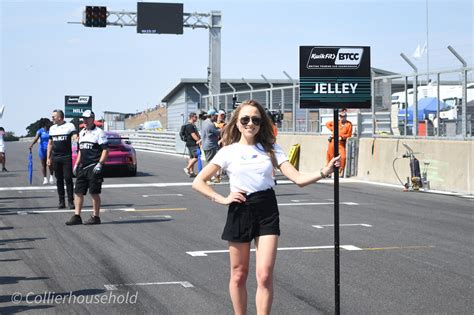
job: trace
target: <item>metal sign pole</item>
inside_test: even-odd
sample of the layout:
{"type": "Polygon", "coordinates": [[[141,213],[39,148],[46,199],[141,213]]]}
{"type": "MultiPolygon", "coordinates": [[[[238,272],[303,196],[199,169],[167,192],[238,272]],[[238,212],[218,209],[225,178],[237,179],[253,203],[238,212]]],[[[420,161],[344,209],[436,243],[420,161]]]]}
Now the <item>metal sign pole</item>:
{"type": "MultiPolygon", "coordinates": [[[[334,247],[335,269],[335,313],[336,315],[340,314],[340,264],[339,257],[340,259],[339,244],[339,167],[334,167],[334,247]]],[[[339,123],[338,116],[339,112],[338,109],[334,109],[333,123],[334,137],[334,157],[337,157],[339,154],[338,150],[339,138],[339,123]]]]}
{"type": "MultiPolygon", "coordinates": [[[[309,109],[330,108],[334,110],[333,125],[333,133],[334,157],[339,156],[339,111],[343,108],[365,108],[370,109],[372,104],[372,81],[370,63],[370,47],[338,46],[300,46],[300,84],[299,88],[300,98],[300,108],[309,109]]],[[[340,314],[340,289],[339,212],[339,167],[334,167],[334,242],[335,264],[335,314],[340,314]]]]}

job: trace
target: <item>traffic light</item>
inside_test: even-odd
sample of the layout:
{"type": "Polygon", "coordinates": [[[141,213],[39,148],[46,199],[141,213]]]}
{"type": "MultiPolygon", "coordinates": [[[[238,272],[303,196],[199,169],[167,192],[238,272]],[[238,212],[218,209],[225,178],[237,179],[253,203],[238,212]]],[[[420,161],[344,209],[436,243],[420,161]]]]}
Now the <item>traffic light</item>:
{"type": "Polygon", "coordinates": [[[86,6],[85,15],[85,20],[84,25],[87,27],[106,27],[107,23],[107,8],[103,6],[97,7],[99,6],[86,6]]]}
{"type": "Polygon", "coordinates": [[[86,6],[85,15],[85,24],[83,24],[87,27],[92,27],[92,12],[93,7],[89,6],[86,6]]]}

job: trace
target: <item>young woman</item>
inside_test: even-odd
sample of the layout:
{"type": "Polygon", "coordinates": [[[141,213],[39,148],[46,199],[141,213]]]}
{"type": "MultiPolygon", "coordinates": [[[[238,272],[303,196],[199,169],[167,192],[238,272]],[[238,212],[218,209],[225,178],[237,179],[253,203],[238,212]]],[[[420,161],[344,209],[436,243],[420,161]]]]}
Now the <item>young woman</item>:
{"type": "Polygon", "coordinates": [[[289,163],[281,148],[275,142],[271,121],[267,116],[263,107],[256,100],[249,100],[244,102],[238,107],[225,129],[223,136],[224,147],[220,150],[214,158],[199,174],[193,182],[193,188],[213,201],[228,206],[228,218],[221,238],[228,241],[230,257],[230,277],[229,290],[235,314],[246,314],[247,300],[246,280],[248,273],[251,242],[255,238],[256,256],[256,274],[257,280],[256,305],[258,314],[269,314],[271,309],[273,294],[273,271],[276,257],[278,238],[280,234],[278,206],[273,188],[275,184],[272,177],[273,168],[279,168],[282,173],[300,187],[313,183],[332,174],[334,166],[339,166],[339,156],[333,159],[318,172],[310,174],[301,174],[289,163]],[[230,187],[230,193],[227,197],[216,193],[206,182],[220,169],[226,170],[229,177],[230,187]]]}
{"type": "MultiPolygon", "coordinates": [[[[47,167],[46,163],[47,159],[47,150],[49,139],[49,130],[53,123],[47,118],[42,118],[40,121],[41,127],[36,133],[36,135],[33,141],[29,147],[30,152],[36,142],[40,141],[38,152],[39,159],[41,160],[42,166],[42,173],[44,178],[43,185],[48,184],[47,171],[46,169],[47,167]]],[[[54,184],[53,170],[53,166],[49,164],[49,169],[50,173],[49,182],[50,184],[54,184]]]]}

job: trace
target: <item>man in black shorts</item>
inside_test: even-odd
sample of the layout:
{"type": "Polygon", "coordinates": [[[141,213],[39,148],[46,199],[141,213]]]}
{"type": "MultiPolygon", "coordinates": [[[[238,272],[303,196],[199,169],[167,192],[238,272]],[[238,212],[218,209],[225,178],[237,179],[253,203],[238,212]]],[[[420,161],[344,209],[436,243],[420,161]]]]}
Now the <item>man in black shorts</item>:
{"type": "Polygon", "coordinates": [[[95,115],[91,110],[85,110],[82,116],[84,120],[85,128],[79,132],[79,151],[73,172],[76,176],[75,195],[75,213],[65,225],[73,225],[82,224],[81,213],[84,197],[88,189],[91,195],[93,208],[93,214],[84,224],[88,225],[101,224],[100,215],[101,198],[100,200],[101,187],[103,181],[102,172],[103,166],[108,156],[107,138],[103,130],[95,126],[94,121],[95,115]]]}
{"type": "Polygon", "coordinates": [[[195,124],[198,118],[197,114],[192,111],[189,115],[188,123],[185,127],[186,141],[186,146],[189,152],[189,158],[187,166],[184,171],[188,176],[192,177],[196,176],[194,172],[194,166],[197,161],[197,151],[199,147],[201,140],[199,133],[195,124]]]}
{"type": "Polygon", "coordinates": [[[66,208],[65,199],[64,182],[66,182],[68,201],[68,207],[74,210],[73,191],[72,166],[72,150],[71,141],[77,134],[76,127],[71,123],[64,122],[64,111],[57,109],[52,112],[52,120],[54,124],[49,131],[49,140],[47,150],[47,166],[52,165],[53,167],[56,178],[57,190],[59,198],[59,203],[58,208],[62,209],[66,208]]]}

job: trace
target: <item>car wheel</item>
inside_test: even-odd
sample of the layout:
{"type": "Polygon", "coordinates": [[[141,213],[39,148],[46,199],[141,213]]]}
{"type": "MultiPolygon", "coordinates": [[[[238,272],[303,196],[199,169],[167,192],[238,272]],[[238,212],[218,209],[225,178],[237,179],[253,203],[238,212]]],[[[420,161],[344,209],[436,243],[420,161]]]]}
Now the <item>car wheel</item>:
{"type": "Polygon", "coordinates": [[[137,166],[136,166],[131,170],[129,171],[129,175],[132,176],[136,176],[137,174],[137,166]]]}

